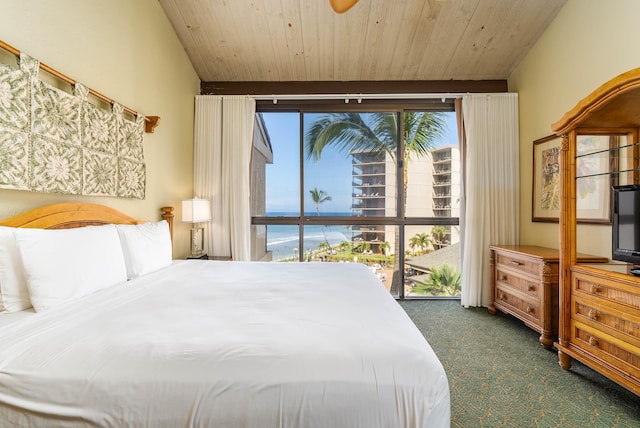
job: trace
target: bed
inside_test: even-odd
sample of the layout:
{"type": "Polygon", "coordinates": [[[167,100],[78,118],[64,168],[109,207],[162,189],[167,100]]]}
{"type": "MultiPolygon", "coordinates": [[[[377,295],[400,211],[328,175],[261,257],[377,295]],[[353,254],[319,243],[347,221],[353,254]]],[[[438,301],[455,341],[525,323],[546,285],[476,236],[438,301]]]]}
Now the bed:
{"type": "MultiPolygon", "coordinates": [[[[2,233],[15,239],[33,307],[0,313],[0,420],[4,426],[287,427],[448,427],[450,419],[450,391],[444,369],[426,340],[372,272],[363,265],[347,263],[283,263],[180,260],[165,260],[170,249],[171,211],[165,208],[163,222],[141,222],[111,209],[93,204],[61,204],[40,209],[0,222],[0,260],[2,256],[2,233]],[[109,247],[116,253],[111,223],[120,224],[127,233],[118,232],[126,278],[103,278],[123,269],[111,267],[97,279],[75,270],[88,270],[97,261],[107,263],[109,247]],[[164,262],[155,265],[135,259],[137,251],[149,252],[164,262]],[[64,266],[65,251],[87,264],[88,268],[64,266]],[[60,248],[43,267],[37,256],[51,252],[51,245],[60,248]],[[94,233],[90,240],[101,248],[84,247],[85,233],[94,233]],[[60,287],[64,292],[51,296],[53,287],[60,287]],[[63,228],[59,232],[38,229],[63,228]],[[55,282],[64,275],[64,284],[55,282]]],[[[0,267],[0,281],[8,272],[0,267]]]]}

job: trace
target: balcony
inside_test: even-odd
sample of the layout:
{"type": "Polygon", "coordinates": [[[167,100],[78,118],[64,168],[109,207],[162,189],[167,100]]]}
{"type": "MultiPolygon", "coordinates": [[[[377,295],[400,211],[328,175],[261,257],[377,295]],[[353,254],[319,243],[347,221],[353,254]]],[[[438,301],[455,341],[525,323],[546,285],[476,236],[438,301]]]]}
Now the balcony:
{"type": "Polygon", "coordinates": [[[450,175],[452,171],[449,169],[444,169],[440,170],[435,170],[433,174],[434,176],[445,175],[450,175]]]}
{"type": "Polygon", "coordinates": [[[385,184],[375,183],[359,183],[353,182],[352,185],[353,188],[359,188],[357,189],[366,188],[380,188],[380,187],[384,188],[385,186],[385,184]]]}
{"type": "Polygon", "coordinates": [[[445,158],[434,158],[433,163],[434,165],[443,163],[448,162],[449,162],[453,159],[451,157],[447,157],[445,158]]]}
{"type": "Polygon", "coordinates": [[[361,178],[362,177],[376,177],[385,176],[385,172],[371,172],[369,173],[357,173],[359,174],[354,173],[353,172],[352,177],[356,178],[357,177],[361,178]]]}
{"type": "Polygon", "coordinates": [[[353,226],[351,230],[366,233],[385,233],[385,232],[384,228],[380,229],[375,229],[374,227],[368,226],[370,227],[364,226],[353,226]]]}
{"type": "Polygon", "coordinates": [[[353,199],[376,199],[385,198],[385,194],[380,194],[380,192],[372,192],[374,193],[360,194],[352,194],[353,199]]]}

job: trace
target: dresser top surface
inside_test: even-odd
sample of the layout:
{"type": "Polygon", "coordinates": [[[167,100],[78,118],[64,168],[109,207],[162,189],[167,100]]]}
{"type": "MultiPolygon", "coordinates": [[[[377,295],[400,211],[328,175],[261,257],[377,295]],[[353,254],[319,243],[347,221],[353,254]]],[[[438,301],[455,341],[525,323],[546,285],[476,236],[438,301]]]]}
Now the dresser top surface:
{"type": "MultiPolygon", "coordinates": [[[[515,255],[526,255],[542,259],[548,262],[559,262],[560,253],[558,249],[551,248],[532,245],[490,245],[490,249],[499,251],[512,253],[515,255]]],[[[586,263],[605,263],[609,261],[608,258],[592,255],[580,253],[577,253],[577,258],[579,262],[586,263]]]]}

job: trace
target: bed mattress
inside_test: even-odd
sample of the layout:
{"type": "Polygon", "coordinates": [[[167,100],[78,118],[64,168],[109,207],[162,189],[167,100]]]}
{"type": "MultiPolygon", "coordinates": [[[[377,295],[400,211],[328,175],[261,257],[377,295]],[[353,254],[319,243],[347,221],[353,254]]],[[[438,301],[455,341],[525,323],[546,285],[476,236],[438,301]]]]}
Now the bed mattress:
{"type": "Polygon", "coordinates": [[[190,260],[175,262],[168,267],[43,312],[33,313],[0,327],[0,420],[10,426],[293,427],[449,427],[450,411],[449,385],[443,367],[423,336],[370,270],[359,264],[227,262],[190,260]]]}

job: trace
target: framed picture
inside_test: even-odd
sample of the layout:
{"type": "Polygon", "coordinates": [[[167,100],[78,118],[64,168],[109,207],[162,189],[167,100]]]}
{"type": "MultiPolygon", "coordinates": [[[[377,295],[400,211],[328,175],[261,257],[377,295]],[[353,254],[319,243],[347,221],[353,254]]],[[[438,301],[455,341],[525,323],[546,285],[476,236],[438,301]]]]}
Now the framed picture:
{"type": "Polygon", "coordinates": [[[558,222],[560,210],[560,153],[561,137],[551,135],[533,142],[533,189],[532,222],[558,222]]]}
{"type": "MultiPolygon", "coordinates": [[[[611,223],[610,202],[610,194],[611,178],[609,173],[610,163],[610,151],[611,139],[609,135],[579,135],[577,139],[576,156],[576,201],[577,219],[579,223],[596,223],[607,224],[611,223]]],[[[558,222],[560,211],[560,151],[561,137],[551,135],[535,141],[533,145],[533,189],[532,222],[558,222]]]]}

